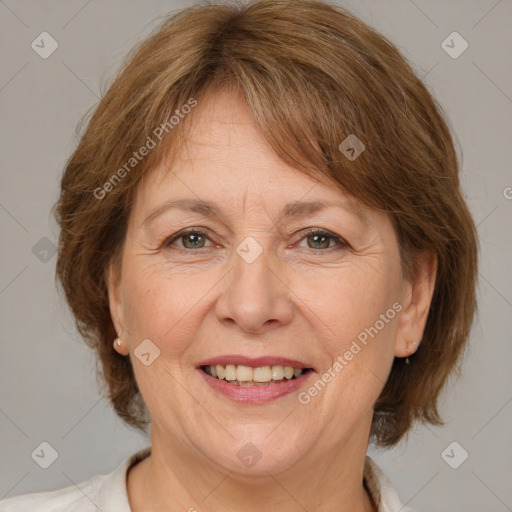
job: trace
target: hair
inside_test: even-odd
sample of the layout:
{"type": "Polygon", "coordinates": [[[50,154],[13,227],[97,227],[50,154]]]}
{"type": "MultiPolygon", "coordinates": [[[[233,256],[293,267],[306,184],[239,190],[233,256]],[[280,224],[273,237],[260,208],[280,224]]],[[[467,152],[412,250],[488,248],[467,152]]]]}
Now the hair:
{"type": "Polygon", "coordinates": [[[418,256],[426,251],[437,256],[436,282],[422,341],[409,366],[402,358],[395,358],[389,377],[375,405],[371,437],[378,446],[394,446],[416,421],[443,424],[438,411],[438,397],[449,376],[459,367],[476,308],[477,233],[460,188],[458,159],[446,115],[408,62],[392,43],[345,9],[317,0],[265,0],[193,6],[169,15],[130,55],[95,109],[65,167],[54,213],[61,228],[56,272],[80,334],[97,355],[98,376],[117,414],[129,425],[145,432],[150,419],[135,379],[131,361],[111,348],[116,334],[109,306],[107,270],[111,264],[118,275],[129,216],[138,183],[164,158],[168,159],[177,153],[198,110],[183,107],[203,102],[219,89],[227,89],[247,103],[262,134],[279,157],[303,173],[329,183],[371,208],[388,213],[396,232],[404,277],[415,278],[418,256]],[[357,159],[348,159],[339,146],[352,133],[366,146],[357,159]]]}

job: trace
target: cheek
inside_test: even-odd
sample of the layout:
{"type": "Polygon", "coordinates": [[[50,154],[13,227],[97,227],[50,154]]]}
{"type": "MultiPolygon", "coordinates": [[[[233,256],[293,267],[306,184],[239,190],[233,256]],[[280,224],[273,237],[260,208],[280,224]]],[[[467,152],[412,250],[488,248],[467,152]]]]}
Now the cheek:
{"type": "Polygon", "coordinates": [[[158,264],[153,265],[148,263],[147,256],[139,259],[135,259],[126,265],[125,284],[124,290],[125,318],[128,323],[127,327],[131,337],[135,339],[151,339],[163,350],[171,343],[173,354],[178,355],[184,351],[190,342],[190,335],[198,325],[197,315],[201,312],[203,304],[212,292],[212,286],[218,281],[218,277],[209,272],[188,273],[181,268],[170,268],[166,265],[158,264]]]}
{"type": "MultiPolygon", "coordinates": [[[[334,278],[326,279],[324,283],[316,281],[314,286],[304,287],[301,292],[307,298],[310,311],[308,317],[314,326],[314,333],[317,337],[319,348],[325,355],[325,364],[321,369],[319,379],[327,383],[325,392],[320,393],[325,406],[329,411],[325,413],[334,417],[347,415],[348,406],[354,419],[362,415],[377,399],[387,379],[394,356],[394,340],[400,305],[396,300],[398,296],[398,286],[390,265],[360,265],[340,270],[334,278]],[[345,404],[339,410],[334,404],[345,404]],[[310,296],[305,295],[306,289],[310,289],[310,296]]],[[[318,382],[317,389],[323,389],[324,383],[318,382]]]]}
{"type": "MultiPolygon", "coordinates": [[[[318,347],[325,355],[325,364],[320,370],[317,379],[306,392],[312,401],[318,400],[319,407],[324,408],[324,413],[333,423],[359,421],[374,404],[387,380],[394,356],[394,340],[400,305],[396,300],[398,296],[396,283],[383,268],[382,273],[353,267],[337,274],[335,279],[329,279],[327,288],[317,282],[313,288],[309,287],[308,308],[303,308],[313,326],[313,333],[317,338],[318,347]]],[[[300,292],[305,296],[305,288],[300,292]]]]}
{"type": "Polygon", "coordinates": [[[333,356],[344,352],[353,340],[360,339],[364,341],[365,335],[369,330],[376,337],[375,326],[380,338],[392,337],[394,323],[393,320],[397,315],[393,305],[398,297],[397,281],[392,278],[393,274],[386,265],[381,265],[380,270],[367,264],[340,269],[336,272],[332,272],[324,278],[317,275],[315,279],[301,277],[294,285],[301,302],[305,304],[307,308],[302,308],[303,314],[309,318],[323,334],[323,338],[333,356]]]}

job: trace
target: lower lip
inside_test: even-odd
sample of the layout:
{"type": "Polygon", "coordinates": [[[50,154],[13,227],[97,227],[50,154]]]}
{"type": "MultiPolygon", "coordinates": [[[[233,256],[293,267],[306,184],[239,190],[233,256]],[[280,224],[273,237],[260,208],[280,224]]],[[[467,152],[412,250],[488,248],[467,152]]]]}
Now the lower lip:
{"type": "Polygon", "coordinates": [[[231,384],[226,381],[215,378],[209,375],[199,368],[198,370],[209,386],[214,390],[235,402],[256,404],[269,402],[277,399],[296,391],[306,383],[314,372],[309,371],[297,378],[279,383],[266,386],[240,386],[231,384]]]}

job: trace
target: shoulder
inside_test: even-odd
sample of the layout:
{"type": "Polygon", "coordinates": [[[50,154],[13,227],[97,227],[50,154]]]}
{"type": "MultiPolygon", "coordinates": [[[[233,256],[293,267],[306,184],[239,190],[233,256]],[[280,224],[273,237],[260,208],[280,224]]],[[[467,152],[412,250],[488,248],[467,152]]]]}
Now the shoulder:
{"type": "Polygon", "coordinates": [[[96,512],[97,508],[94,504],[88,497],[89,495],[93,500],[99,486],[100,488],[103,482],[101,477],[105,477],[108,475],[96,475],[75,487],[74,485],[53,491],[41,492],[26,494],[9,498],[0,502],[0,508],[2,512],[59,512],[63,511],[76,512],[96,512]]]}
{"type": "Polygon", "coordinates": [[[129,467],[149,454],[149,447],[127,458],[110,474],[98,474],[83,482],[53,491],[31,493],[0,500],[0,511],[5,512],[96,512],[100,510],[104,512],[130,512],[126,486],[126,474],[129,467]]]}

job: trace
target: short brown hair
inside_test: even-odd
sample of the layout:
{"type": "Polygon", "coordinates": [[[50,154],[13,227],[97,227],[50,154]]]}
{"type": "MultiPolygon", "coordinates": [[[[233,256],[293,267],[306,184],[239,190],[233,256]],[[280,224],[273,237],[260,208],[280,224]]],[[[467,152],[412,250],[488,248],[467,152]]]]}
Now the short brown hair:
{"type": "Polygon", "coordinates": [[[97,106],[64,170],[55,215],[61,227],[56,273],[82,336],[98,355],[101,377],[115,411],[128,424],[144,431],[150,417],[139,392],[130,360],[111,349],[115,331],[109,308],[106,270],[112,262],[118,272],[128,218],[138,182],[163,158],[176,153],[196,112],[192,111],[161,139],[154,134],[175,112],[193,99],[201,103],[218,88],[227,88],[247,102],[264,136],[278,155],[301,172],[327,181],[371,207],[388,213],[398,238],[404,276],[415,277],[415,256],[425,249],[437,255],[437,279],[422,343],[407,366],[402,358],[395,358],[391,373],[374,409],[372,432],[377,445],[390,446],[398,442],[416,420],[441,424],[436,404],[441,389],[458,362],[469,333],[476,307],[477,241],[475,226],[460,190],[459,165],[452,136],[441,107],[393,44],[343,8],[313,0],[264,0],[254,2],[190,7],[168,17],[134,52],[97,106]],[[357,159],[349,160],[338,147],[352,133],[367,146],[357,159]],[[149,145],[150,138],[156,144],[146,157],[127,167],[136,149],[149,145]]]}

